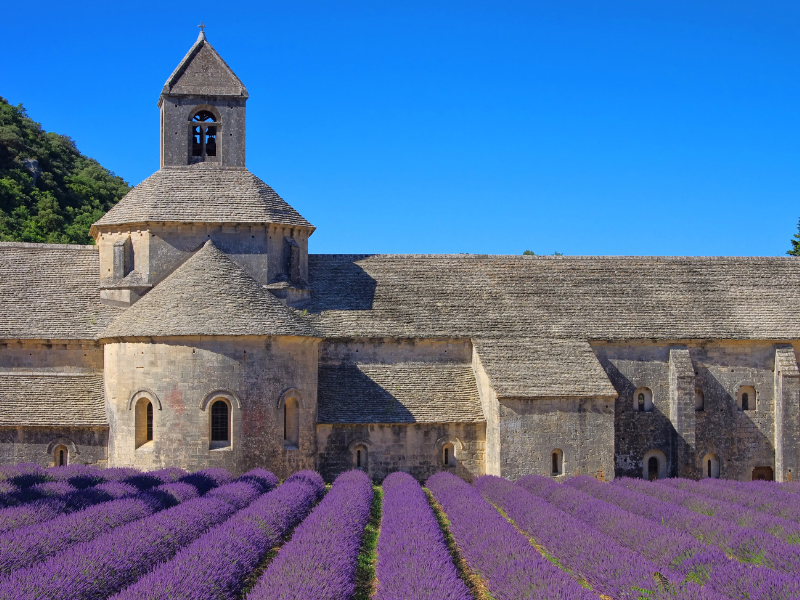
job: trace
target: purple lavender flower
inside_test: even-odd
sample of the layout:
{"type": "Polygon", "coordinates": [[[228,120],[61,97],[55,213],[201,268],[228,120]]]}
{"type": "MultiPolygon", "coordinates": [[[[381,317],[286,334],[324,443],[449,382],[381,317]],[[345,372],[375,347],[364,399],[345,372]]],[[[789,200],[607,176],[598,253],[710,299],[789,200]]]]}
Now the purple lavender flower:
{"type": "Polygon", "coordinates": [[[415,479],[406,473],[396,472],[388,476],[383,483],[384,496],[382,521],[377,549],[377,586],[376,600],[434,599],[439,600],[467,600],[473,598],[468,589],[460,578],[452,561],[440,527],[424,492],[415,479]]]}
{"type": "Polygon", "coordinates": [[[369,477],[361,471],[356,470],[346,472],[337,478],[328,494],[296,529],[290,541],[284,546],[248,595],[248,600],[273,600],[307,598],[317,600],[342,600],[351,598],[354,592],[358,554],[364,530],[369,519],[373,492],[369,477]]]}
{"type": "MultiPolygon", "coordinates": [[[[244,481],[253,483],[260,487],[262,492],[266,492],[278,485],[279,479],[271,472],[267,470],[259,468],[255,468],[245,473],[236,479],[239,481],[244,481]]],[[[309,474],[313,472],[305,472],[309,474]]]]}
{"type": "Polygon", "coordinates": [[[235,512],[235,507],[220,499],[198,498],[175,507],[125,525],[31,567],[18,570],[0,579],[0,600],[40,600],[44,598],[63,600],[98,600],[106,598],[135,581],[156,565],[171,558],[177,550],[193,541],[210,527],[225,520],[235,512]]]}
{"type": "MultiPolygon", "coordinates": [[[[163,564],[114,597],[114,600],[194,600],[202,598],[213,598],[217,600],[235,600],[246,576],[256,567],[270,549],[280,543],[296,524],[308,514],[314,504],[324,494],[324,484],[320,476],[312,472],[301,472],[290,477],[279,487],[263,496],[222,524],[211,529],[182,550],[171,560],[163,564]]],[[[269,481],[268,471],[258,475],[269,481]]]]}
{"type": "MultiPolygon", "coordinates": [[[[669,504],[641,493],[626,488],[621,484],[606,484],[585,476],[569,478],[564,484],[581,490],[599,499],[664,525],[692,535],[704,542],[716,545],[743,561],[752,562],[759,557],[765,561],[764,547],[759,549],[757,532],[744,528],[738,528],[718,519],[695,513],[679,506],[669,504]]],[[[707,585],[730,597],[744,600],[800,598],[800,584],[789,574],[780,573],[767,568],[743,565],[732,561],[724,568],[716,566],[705,575],[707,585]]],[[[701,574],[708,564],[698,564],[687,561],[686,568],[701,574]]],[[[762,534],[771,545],[788,546],[766,534],[762,534]]]]}
{"type": "Polygon", "coordinates": [[[527,538],[521,534],[484,499],[478,491],[453,474],[441,472],[429,478],[426,484],[447,515],[450,530],[463,556],[470,568],[483,578],[491,594],[498,600],[517,600],[546,598],[550,600],[596,600],[596,595],[583,588],[566,573],[549,562],[532,546],[527,538]]]}

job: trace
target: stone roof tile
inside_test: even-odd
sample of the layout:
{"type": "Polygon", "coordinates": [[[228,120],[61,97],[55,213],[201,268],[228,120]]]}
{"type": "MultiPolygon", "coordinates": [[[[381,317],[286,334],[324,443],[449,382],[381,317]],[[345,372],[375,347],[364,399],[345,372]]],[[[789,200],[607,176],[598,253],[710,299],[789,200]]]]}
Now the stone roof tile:
{"type": "Polygon", "coordinates": [[[119,314],[120,310],[101,304],[99,294],[99,258],[96,246],[0,242],[0,338],[11,339],[92,339],[119,314]]]}
{"type": "Polygon", "coordinates": [[[320,364],[318,374],[318,423],[413,423],[484,422],[475,376],[470,365],[447,363],[345,364],[320,364]]]}
{"type": "Polygon", "coordinates": [[[16,373],[2,372],[0,376],[0,426],[108,426],[105,410],[102,374],[95,374],[23,372],[16,373]]]}
{"type": "Polygon", "coordinates": [[[314,336],[312,328],[296,315],[222,252],[209,239],[201,249],[142,298],[118,317],[100,334],[99,338],[184,336],[193,335],[263,335],[314,336]]]}
{"type": "Polygon", "coordinates": [[[617,393],[588,343],[583,341],[520,338],[484,339],[473,339],[476,351],[498,397],[513,398],[559,397],[616,397],[617,393]]]}
{"type": "Polygon", "coordinates": [[[135,187],[109,211],[93,225],[93,231],[98,226],[153,222],[283,224],[291,226],[312,227],[310,223],[305,219],[270,187],[257,177],[244,168],[227,168],[204,163],[194,165],[162,168],[135,187]]]}
{"type": "Polygon", "coordinates": [[[383,336],[388,337],[517,337],[592,340],[657,339],[752,339],[783,340],[800,339],[800,259],[789,257],[550,257],[459,255],[309,255],[309,265],[312,300],[308,307],[321,337],[383,336]]]}

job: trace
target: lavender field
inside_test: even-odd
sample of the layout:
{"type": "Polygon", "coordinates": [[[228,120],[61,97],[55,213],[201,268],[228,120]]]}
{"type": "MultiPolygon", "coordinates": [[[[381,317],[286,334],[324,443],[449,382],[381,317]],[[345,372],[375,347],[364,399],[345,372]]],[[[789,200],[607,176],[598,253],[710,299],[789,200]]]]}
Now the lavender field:
{"type": "Polygon", "coordinates": [[[667,480],[652,482],[623,478],[606,484],[587,477],[572,477],[561,484],[542,476],[527,476],[515,482],[484,475],[470,484],[448,473],[437,473],[422,486],[408,474],[394,473],[376,487],[362,471],[347,471],[327,487],[317,473],[303,470],[282,481],[260,468],[236,478],[224,470],[212,469],[190,473],[174,468],[151,472],[75,465],[51,468],[25,464],[0,467],[0,600],[119,600],[416,599],[691,600],[800,600],[800,487],[797,483],[667,480]]]}

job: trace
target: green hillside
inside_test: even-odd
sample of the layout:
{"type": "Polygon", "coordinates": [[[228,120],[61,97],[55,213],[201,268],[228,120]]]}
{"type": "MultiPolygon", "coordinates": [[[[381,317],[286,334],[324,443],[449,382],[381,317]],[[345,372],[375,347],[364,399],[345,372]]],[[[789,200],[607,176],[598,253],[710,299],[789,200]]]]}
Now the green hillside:
{"type": "Polygon", "coordinates": [[[124,180],[103,167],[96,161],[81,154],[70,137],[42,130],[41,125],[28,117],[22,105],[13,106],[0,96],[0,241],[11,241],[92,244],[89,234],[89,227],[126,194],[130,187],[124,180]]]}

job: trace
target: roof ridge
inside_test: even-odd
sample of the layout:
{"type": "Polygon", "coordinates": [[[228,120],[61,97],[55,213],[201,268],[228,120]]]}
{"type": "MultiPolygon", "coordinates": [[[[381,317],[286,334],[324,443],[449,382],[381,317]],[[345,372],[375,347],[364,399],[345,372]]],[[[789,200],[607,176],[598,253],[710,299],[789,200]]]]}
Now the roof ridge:
{"type": "Polygon", "coordinates": [[[44,243],[22,242],[12,242],[0,241],[0,248],[17,248],[40,249],[81,249],[85,250],[89,249],[93,250],[97,250],[98,246],[91,244],[82,245],[80,244],[66,244],[44,243]]]}

